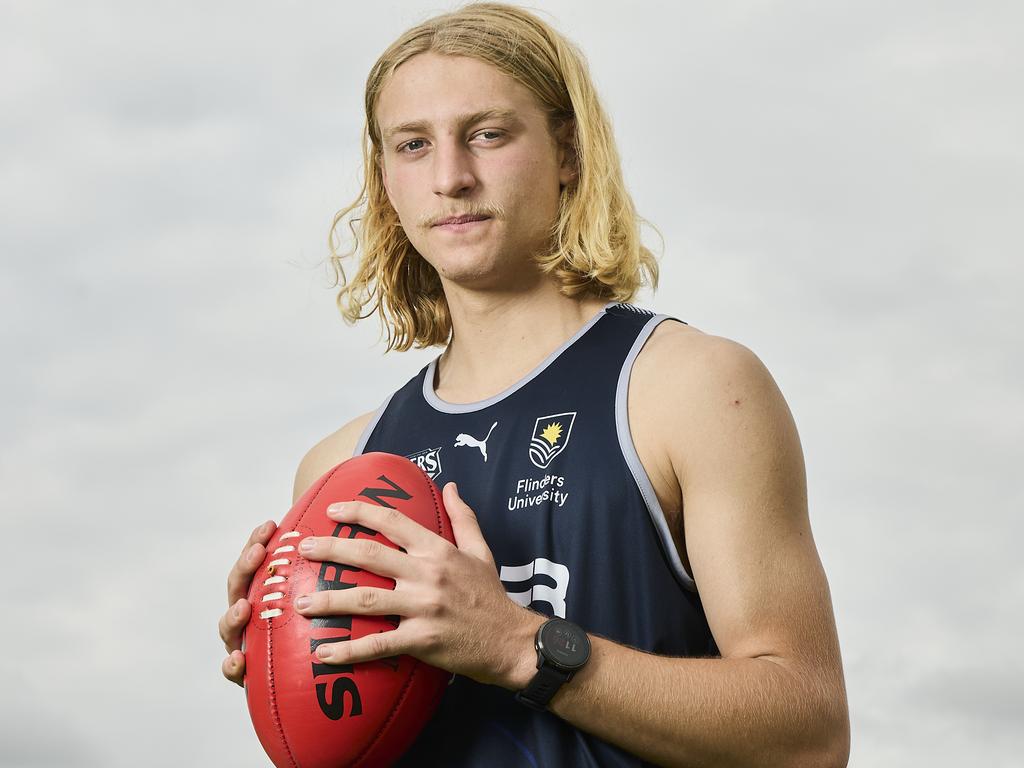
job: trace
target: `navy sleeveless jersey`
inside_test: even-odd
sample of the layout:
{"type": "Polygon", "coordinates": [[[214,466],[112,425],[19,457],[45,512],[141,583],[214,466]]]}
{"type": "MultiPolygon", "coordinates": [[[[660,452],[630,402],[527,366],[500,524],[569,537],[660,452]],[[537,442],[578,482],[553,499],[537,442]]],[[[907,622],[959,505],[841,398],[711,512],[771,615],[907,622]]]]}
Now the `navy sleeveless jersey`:
{"type": "MultiPolygon", "coordinates": [[[[354,454],[380,450],[410,457],[440,485],[452,479],[476,514],[510,598],[543,614],[565,617],[591,633],[658,655],[713,656],[718,654],[692,580],[679,559],[660,505],[635,449],[628,427],[626,397],[632,364],[657,324],[669,318],[626,304],[609,304],[527,376],[492,399],[468,404],[446,403],[434,393],[435,359],[385,402],[364,432],[354,454]]],[[[455,675],[436,715],[399,765],[406,766],[488,767],[643,766],[645,762],[549,713],[535,711],[515,701],[513,692],[455,675]]]]}

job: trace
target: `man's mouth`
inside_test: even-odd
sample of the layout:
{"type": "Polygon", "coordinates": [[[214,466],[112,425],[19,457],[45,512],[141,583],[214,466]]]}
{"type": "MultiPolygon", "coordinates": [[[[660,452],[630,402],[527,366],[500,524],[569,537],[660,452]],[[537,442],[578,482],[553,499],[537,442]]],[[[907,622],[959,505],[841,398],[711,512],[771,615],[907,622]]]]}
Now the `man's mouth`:
{"type": "Polygon", "coordinates": [[[474,222],[486,220],[488,217],[480,215],[461,215],[463,216],[449,217],[436,223],[435,226],[461,225],[474,222]]]}

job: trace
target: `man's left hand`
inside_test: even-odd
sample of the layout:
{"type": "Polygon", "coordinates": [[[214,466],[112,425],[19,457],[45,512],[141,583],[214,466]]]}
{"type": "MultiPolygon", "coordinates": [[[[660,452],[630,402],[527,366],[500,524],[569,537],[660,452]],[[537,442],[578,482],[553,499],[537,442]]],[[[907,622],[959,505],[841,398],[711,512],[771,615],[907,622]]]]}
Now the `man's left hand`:
{"type": "Polygon", "coordinates": [[[361,502],[346,502],[329,506],[327,514],[334,521],[363,525],[382,534],[406,552],[367,538],[306,537],[300,544],[301,555],[311,560],[344,563],[395,580],[395,589],[360,587],[345,590],[321,591],[297,597],[296,610],[306,617],[349,614],[402,616],[398,628],[339,643],[319,645],[316,656],[328,664],[350,664],[404,654],[483,683],[517,689],[524,686],[536,664],[532,637],[545,617],[516,604],[507,595],[497,573],[495,562],[472,509],[461,499],[453,482],[444,486],[443,497],[456,541],[456,546],[394,509],[361,502]]]}

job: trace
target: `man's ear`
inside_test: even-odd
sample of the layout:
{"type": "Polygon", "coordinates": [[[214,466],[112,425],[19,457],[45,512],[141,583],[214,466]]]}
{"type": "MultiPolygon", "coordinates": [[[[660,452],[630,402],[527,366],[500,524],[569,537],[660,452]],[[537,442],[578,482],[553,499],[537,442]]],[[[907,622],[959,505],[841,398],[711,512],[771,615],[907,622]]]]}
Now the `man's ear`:
{"type": "Polygon", "coordinates": [[[555,134],[556,141],[559,147],[558,154],[560,186],[565,186],[574,182],[577,178],[579,170],[578,165],[578,157],[575,146],[575,119],[569,119],[558,128],[555,134]]]}
{"type": "Polygon", "coordinates": [[[393,207],[394,207],[391,197],[391,192],[388,183],[387,172],[382,157],[378,156],[376,163],[380,173],[383,185],[384,185],[387,196],[393,207]]]}

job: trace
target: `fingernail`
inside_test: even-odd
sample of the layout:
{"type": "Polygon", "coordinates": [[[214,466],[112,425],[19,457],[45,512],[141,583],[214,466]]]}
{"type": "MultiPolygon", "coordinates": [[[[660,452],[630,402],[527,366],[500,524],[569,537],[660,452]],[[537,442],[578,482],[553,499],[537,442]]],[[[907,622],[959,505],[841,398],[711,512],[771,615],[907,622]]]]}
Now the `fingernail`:
{"type": "Polygon", "coordinates": [[[344,502],[332,503],[327,509],[327,512],[332,515],[340,515],[345,513],[347,509],[347,504],[344,502]]]}
{"type": "Polygon", "coordinates": [[[260,530],[260,535],[266,535],[271,529],[271,524],[269,521],[266,523],[264,523],[260,530]]]}
{"type": "Polygon", "coordinates": [[[295,601],[295,606],[300,610],[308,608],[311,604],[311,598],[308,596],[299,596],[295,601]]]}
{"type": "Polygon", "coordinates": [[[315,542],[312,537],[307,537],[300,542],[299,547],[300,551],[304,552],[308,552],[312,551],[315,545],[315,542]]]}
{"type": "Polygon", "coordinates": [[[236,603],[232,610],[233,617],[236,619],[240,619],[242,613],[241,608],[239,603],[236,603]]]}
{"type": "Polygon", "coordinates": [[[330,654],[330,650],[328,646],[322,645],[316,649],[316,655],[321,658],[327,658],[330,654]]]}
{"type": "Polygon", "coordinates": [[[250,549],[247,554],[247,560],[251,561],[255,560],[258,552],[258,545],[254,544],[250,549]]]}

